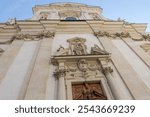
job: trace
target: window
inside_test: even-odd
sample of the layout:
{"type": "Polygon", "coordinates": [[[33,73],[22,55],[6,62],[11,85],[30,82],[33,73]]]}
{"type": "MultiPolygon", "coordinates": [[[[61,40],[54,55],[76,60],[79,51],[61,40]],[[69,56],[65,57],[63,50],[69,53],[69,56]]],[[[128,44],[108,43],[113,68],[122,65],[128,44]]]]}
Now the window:
{"type": "Polygon", "coordinates": [[[69,20],[71,21],[78,20],[74,17],[68,17],[64,20],[69,20]]]}

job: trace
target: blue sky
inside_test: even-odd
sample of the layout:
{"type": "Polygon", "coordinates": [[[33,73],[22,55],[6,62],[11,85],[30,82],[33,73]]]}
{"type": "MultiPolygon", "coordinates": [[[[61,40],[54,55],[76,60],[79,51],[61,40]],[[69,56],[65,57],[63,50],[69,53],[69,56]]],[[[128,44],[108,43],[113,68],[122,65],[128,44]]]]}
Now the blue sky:
{"type": "Polygon", "coordinates": [[[101,6],[99,7],[103,8],[103,16],[107,17],[107,18],[115,20],[116,19],[119,17],[122,19],[126,19],[126,21],[133,23],[148,23],[148,27],[147,31],[150,32],[150,0],[1,0],[0,3],[0,22],[5,22],[10,18],[14,18],[15,16],[18,20],[21,19],[28,19],[32,17],[32,7],[36,5],[49,4],[49,3],[62,2],[73,2],[82,3],[95,6],[101,6]]]}

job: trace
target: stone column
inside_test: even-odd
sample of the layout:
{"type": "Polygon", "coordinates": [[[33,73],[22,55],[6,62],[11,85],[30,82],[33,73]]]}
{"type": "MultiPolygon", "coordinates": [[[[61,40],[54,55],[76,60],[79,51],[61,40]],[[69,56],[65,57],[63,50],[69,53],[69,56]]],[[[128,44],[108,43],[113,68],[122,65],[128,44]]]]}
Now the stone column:
{"type": "Polygon", "coordinates": [[[64,76],[65,78],[66,71],[64,67],[64,61],[60,61],[62,62],[59,62],[59,68],[57,72],[59,82],[58,83],[58,99],[61,100],[66,100],[66,90],[65,81],[64,76]]]}
{"type": "Polygon", "coordinates": [[[105,61],[100,60],[101,65],[102,67],[102,71],[104,74],[107,80],[111,90],[115,99],[119,99],[117,98],[119,94],[120,96],[119,92],[120,93],[118,88],[117,85],[117,84],[111,74],[113,72],[113,68],[112,70],[110,66],[107,65],[109,64],[105,61]]]}

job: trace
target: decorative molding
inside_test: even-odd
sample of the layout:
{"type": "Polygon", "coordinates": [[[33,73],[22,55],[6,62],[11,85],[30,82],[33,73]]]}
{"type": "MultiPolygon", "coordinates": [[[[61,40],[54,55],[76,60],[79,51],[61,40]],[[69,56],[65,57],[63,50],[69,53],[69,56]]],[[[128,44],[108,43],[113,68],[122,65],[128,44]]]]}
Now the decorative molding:
{"type": "Polygon", "coordinates": [[[15,40],[13,38],[11,39],[6,41],[2,41],[2,43],[0,40],[0,44],[9,44],[13,42],[11,41],[15,40]]]}
{"type": "MultiPolygon", "coordinates": [[[[56,56],[52,57],[51,59],[51,63],[56,66],[58,67],[54,72],[54,76],[58,78],[59,77],[76,78],[85,78],[83,79],[92,78],[96,78],[102,76],[103,76],[102,71],[103,70],[101,65],[100,62],[101,61],[105,62],[107,65],[110,59],[110,53],[106,52],[108,51],[103,50],[97,45],[96,44],[92,47],[91,48],[91,52],[89,53],[88,54],[86,44],[86,39],[77,37],[74,38],[68,39],[67,42],[69,43],[69,47],[68,48],[64,48],[64,47],[60,45],[59,49],[57,51],[56,56]],[[63,69],[62,67],[63,64],[63,69]]],[[[108,65],[105,66],[109,68],[105,70],[108,70],[112,72],[108,65]]]]}
{"type": "Polygon", "coordinates": [[[147,52],[150,50],[150,43],[147,43],[140,46],[142,48],[147,52]]]}
{"type": "Polygon", "coordinates": [[[131,37],[130,33],[126,32],[117,33],[111,34],[105,31],[104,32],[100,31],[93,33],[96,35],[94,36],[101,37],[107,37],[118,38],[116,37],[123,38],[131,38],[131,37]]]}
{"type": "Polygon", "coordinates": [[[70,79],[83,78],[85,79],[90,78],[95,78],[103,76],[103,74],[102,74],[104,69],[102,69],[105,67],[109,68],[104,70],[110,70],[108,71],[112,72],[112,70],[108,65],[108,64],[110,57],[109,55],[87,55],[89,56],[83,55],[85,56],[54,56],[51,60],[52,64],[56,66],[57,66],[57,68],[54,72],[54,75],[56,78],[64,76],[65,77],[70,79]],[[105,66],[103,64],[103,68],[102,67],[100,63],[101,63],[101,61],[106,64],[105,66]],[[62,64],[62,61],[66,61],[64,62],[62,64]],[[63,68],[62,66],[63,64],[63,68]]]}
{"type": "Polygon", "coordinates": [[[42,32],[41,32],[37,34],[33,35],[29,34],[22,34],[22,33],[15,36],[14,35],[14,39],[19,40],[37,40],[35,41],[40,40],[46,38],[53,38],[55,34],[56,33],[48,31],[44,31],[42,32]]]}

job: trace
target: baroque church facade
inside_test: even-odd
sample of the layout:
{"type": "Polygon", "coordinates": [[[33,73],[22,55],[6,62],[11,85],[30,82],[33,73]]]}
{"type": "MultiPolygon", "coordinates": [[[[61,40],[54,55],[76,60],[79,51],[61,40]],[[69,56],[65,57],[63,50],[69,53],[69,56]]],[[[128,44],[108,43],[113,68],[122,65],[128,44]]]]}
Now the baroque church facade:
{"type": "Polygon", "coordinates": [[[133,100],[150,99],[150,35],[145,32],[147,24],[139,23],[130,23],[118,18],[118,20],[113,20],[106,18],[102,15],[102,8],[98,7],[75,3],[54,3],[56,4],[40,5],[33,7],[33,18],[26,20],[20,20],[12,19],[5,23],[0,23],[0,99],[8,99],[37,100],[43,99],[48,100],[133,100]]]}

